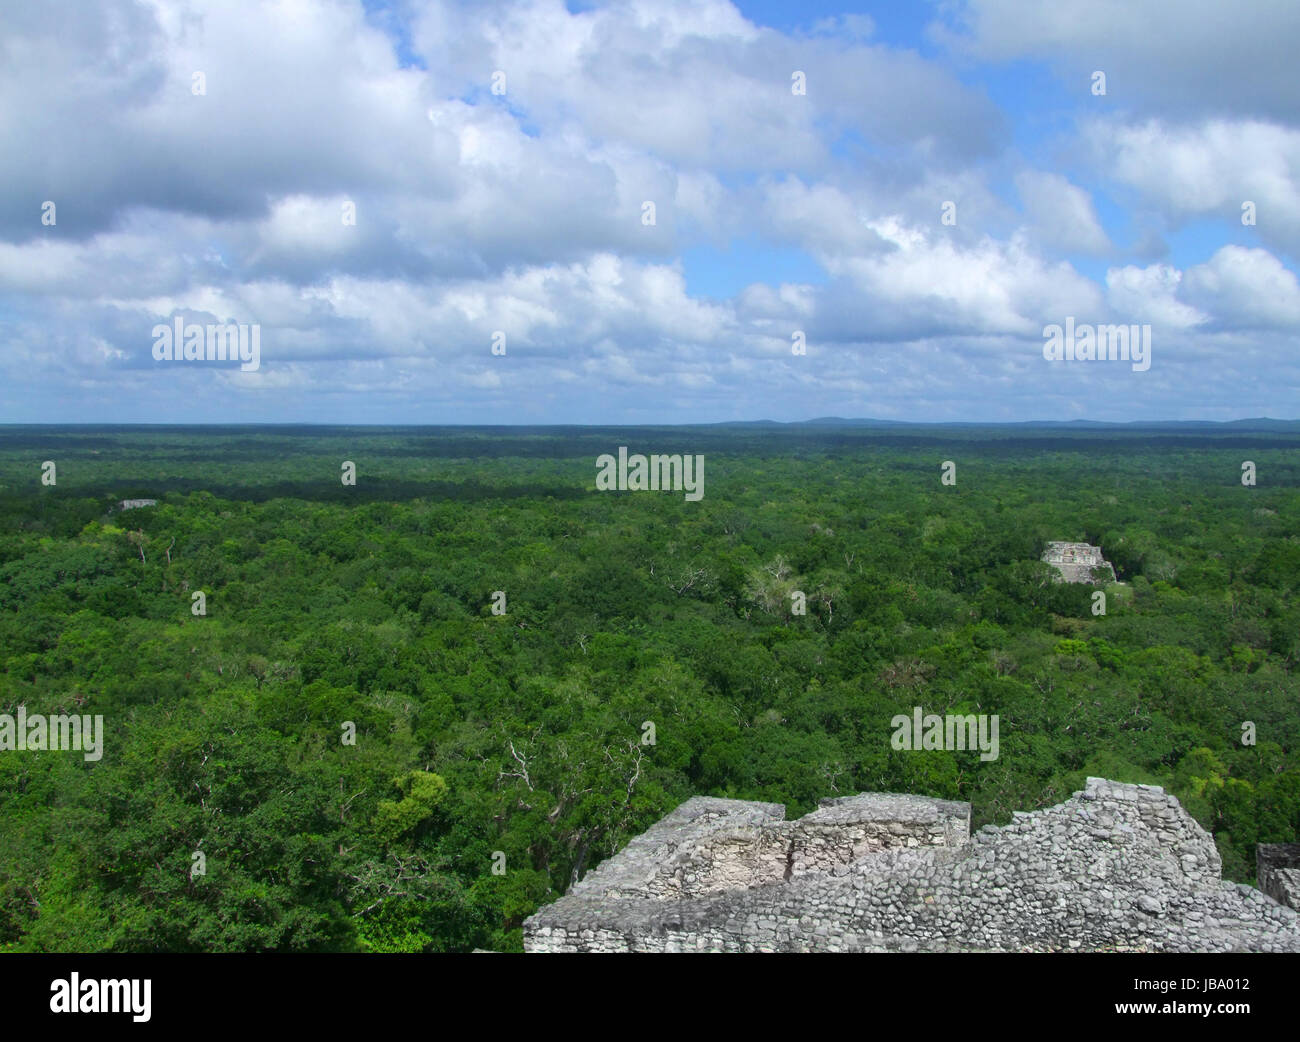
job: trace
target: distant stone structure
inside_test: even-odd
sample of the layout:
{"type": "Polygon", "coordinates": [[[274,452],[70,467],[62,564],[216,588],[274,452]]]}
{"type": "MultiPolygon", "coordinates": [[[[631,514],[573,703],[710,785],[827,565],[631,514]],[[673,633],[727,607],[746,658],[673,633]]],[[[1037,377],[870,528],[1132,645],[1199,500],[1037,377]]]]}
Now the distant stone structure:
{"type": "Polygon", "coordinates": [[[1300,843],[1281,844],[1258,844],[1256,848],[1257,860],[1257,879],[1260,889],[1278,902],[1300,912],[1300,843]]]}
{"type": "Polygon", "coordinates": [[[155,499],[130,499],[120,501],[117,505],[117,510],[126,510],[152,506],[156,506],[158,501],[155,499]]]}
{"type": "Polygon", "coordinates": [[[1085,789],[1062,804],[969,834],[970,804],[903,795],[867,794],[822,801],[819,809],[795,821],[785,821],[782,805],[702,797],[688,800],[523,924],[527,952],[717,951],[1300,951],[1300,916],[1257,889],[1220,880],[1220,859],[1211,837],[1162,788],[1089,778],[1085,789]]]}
{"type": "Polygon", "coordinates": [[[1115,581],[1114,568],[1104,559],[1101,548],[1084,543],[1062,542],[1049,542],[1041,560],[1057,568],[1063,581],[1077,583],[1096,583],[1099,579],[1115,581]]]}

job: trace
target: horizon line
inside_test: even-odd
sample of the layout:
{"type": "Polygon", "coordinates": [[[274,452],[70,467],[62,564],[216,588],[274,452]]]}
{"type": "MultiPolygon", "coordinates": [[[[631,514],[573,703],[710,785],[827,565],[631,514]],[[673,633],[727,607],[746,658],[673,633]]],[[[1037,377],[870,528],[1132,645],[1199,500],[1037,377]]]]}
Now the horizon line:
{"type": "Polygon", "coordinates": [[[1181,425],[1222,426],[1255,423],[1280,424],[1300,424],[1300,417],[1286,419],[1264,416],[1241,417],[1227,420],[1175,419],[1096,420],[1083,418],[1068,420],[1041,419],[1021,420],[900,420],[865,417],[822,416],[799,420],[781,421],[768,419],[679,422],[602,423],[592,422],[498,423],[400,423],[301,421],[183,421],[167,422],[145,421],[90,421],[0,422],[0,430],[8,428],[245,428],[273,427],[296,428],[369,428],[382,429],[405,428],[507,429],[622,428],[683,428],[745,426],[766,426],[781,427],[875,425],[917,427],[1074,427],[1177,426],[1181,425]]]}

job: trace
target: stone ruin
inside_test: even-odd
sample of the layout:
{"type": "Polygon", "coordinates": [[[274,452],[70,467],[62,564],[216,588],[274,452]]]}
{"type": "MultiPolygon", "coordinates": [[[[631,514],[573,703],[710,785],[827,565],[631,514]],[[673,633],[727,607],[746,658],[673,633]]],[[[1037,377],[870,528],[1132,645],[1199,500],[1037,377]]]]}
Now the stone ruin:
{"type": "Polygon", "coordinates": [[[534,913],[523,925],[526,952],[721,951],[1128,951],[1161,952],[1300,951],[1298,912],[1251,887],[1222,881],[1220,859],[1212,839],[1175,799],[1160,788],[1088,778],[1085,789],[1061,804],[970,833],[970,804],[914,796],[871,793],[822,801],[818,809],[795,821],[785,821],[783,805],[704,797],[692,797],[574,885],[566,896],[534,913]]]}
{"type": "Polygon", "coordinates": [[[1257,864],[1257,879],[1260,889],[1278,902],[1300,912],[1300,843],[1284,844],[1258,844],[1256,848],[1257,864]]]}
{"type": "Polygon", "coordinates": [[[1104,559],[1101,548],[1084,543],[1060,542],[1049,542],[1041,560],[1056,568],[1062,581],[1077,583],[1093,583],[1099,580],[1115,581],[1114,567],[1104,559]]]}

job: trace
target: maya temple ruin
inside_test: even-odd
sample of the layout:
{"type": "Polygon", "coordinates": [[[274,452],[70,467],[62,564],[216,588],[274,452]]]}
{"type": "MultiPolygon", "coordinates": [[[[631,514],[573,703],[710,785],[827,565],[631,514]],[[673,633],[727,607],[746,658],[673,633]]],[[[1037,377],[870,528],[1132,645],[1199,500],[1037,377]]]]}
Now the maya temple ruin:
{"type": "Polygon", "coordinates": [[[1222,880],[1220,858],[1211,836],[1162,788],[1089,778],[1084,789],[1056,807],[1016,815],[1011,823],[970,832],[970,804],[916,796],[873,793],[823,800],[817,810],[787,822],[783,805],[706,797],[690,798],[524,923],[526,952],[1090,951],[1177,952],[1300,951],[1300,922],[1295,909],[1300,844],[1260,845],[1261,889],[1222,880]]]}

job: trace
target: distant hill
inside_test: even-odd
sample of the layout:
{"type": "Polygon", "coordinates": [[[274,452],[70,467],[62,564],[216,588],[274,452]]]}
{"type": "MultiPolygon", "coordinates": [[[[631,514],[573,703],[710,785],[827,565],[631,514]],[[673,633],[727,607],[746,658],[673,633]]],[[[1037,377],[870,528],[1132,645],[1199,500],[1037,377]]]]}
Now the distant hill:
{"type": "Polygon", "coordinates": [[[1082,419],[985,422],[977,421],[951,421],[947,422],[890,420],[873,418],[820,417],[802,421],[775,421],[767,419],[752,421],[726,421],[698,426],[741,428],[781,428],[785,429],[805,427],[832,428],[952,428],[979,429],[1012,428],[1018,429],[1121,430],[1157,429],[1166,431],[1227,429],[1280,431],[1300,433],[1300,420],[1281,420],[1263,417],[1225,421],[1191,420],[1186,421],[1168,420],[1100,421],[1082,419]]]}

